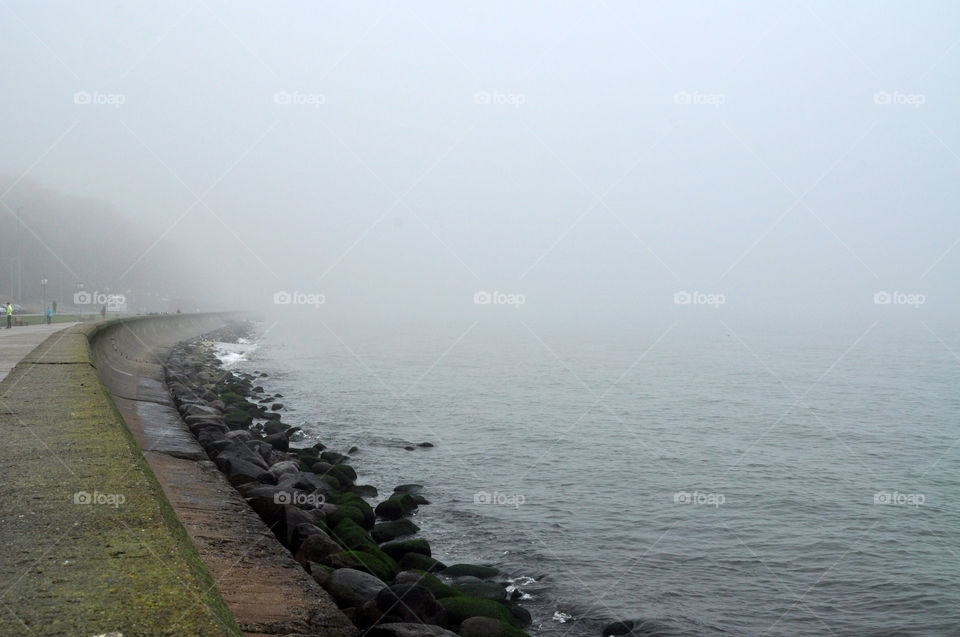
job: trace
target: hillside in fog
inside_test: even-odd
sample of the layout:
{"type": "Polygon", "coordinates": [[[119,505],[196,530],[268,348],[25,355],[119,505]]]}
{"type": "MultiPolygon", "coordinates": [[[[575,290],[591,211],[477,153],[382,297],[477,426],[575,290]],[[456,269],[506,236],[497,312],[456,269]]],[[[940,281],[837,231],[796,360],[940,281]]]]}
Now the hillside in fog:
{"type": "Polygon", "coordinates": [[[73,304],[77,291],[125,296],[131,311],[170,311],[191,298],[190,304],[196,304],[197,291],[189,286],[189,267],[183,252],[173,241],[160,239],[162,233],[132,220],[130,216],[99,200],[65,193],[29,178],[18,181],[8,175],[0,175],[0,192],[9,192],[4,198],[5,206],[0,209],[0,299],[11,299],[33,309],[40,308],[43,296],[42,280],[47,279],[46,299],[66,308],[73,304]]]}

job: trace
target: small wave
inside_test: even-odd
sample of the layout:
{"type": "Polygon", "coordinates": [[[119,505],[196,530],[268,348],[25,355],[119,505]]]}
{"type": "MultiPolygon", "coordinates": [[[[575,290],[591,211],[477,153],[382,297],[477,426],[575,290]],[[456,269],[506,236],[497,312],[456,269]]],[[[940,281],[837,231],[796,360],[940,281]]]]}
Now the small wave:
{"type": "Polygon", "coordinates": [[[565,623],[573,618],[573,616],[558,610],[553,613],[552,619],[559,623],[565,623]]]}
{"type": "Polygon", "coordinates": [[[225,368],[230,368],[243,361],[249,360],[249,355],[258,348],[256,344],[244,338],[240,338],[237,343],[232,343],[218,342],[214,343],[214,352],[218,359],[225,368]]]}

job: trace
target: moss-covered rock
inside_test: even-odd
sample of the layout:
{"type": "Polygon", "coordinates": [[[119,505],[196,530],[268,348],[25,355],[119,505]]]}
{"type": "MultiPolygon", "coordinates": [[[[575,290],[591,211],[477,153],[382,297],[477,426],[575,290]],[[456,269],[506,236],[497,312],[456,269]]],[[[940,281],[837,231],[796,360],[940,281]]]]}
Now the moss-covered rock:
{"type": "Polygon", "coordinates": [[[375,510],[377,516],[387,520],[396,520],[406,516],[417,508],[417,502],[409,494],[401,493],[394,493],[387,499],[378,504],[375,510]]]}
{"type": "Polygon", "coordinates": [[[457,588],[466,596],[473,597],[501,602],[506,602],[507,596],[506,590],[502,585],[492,582],[481,582],[474,581],[470,582],[458,583],[457,588]]]}
{"type": "Polygon", "coordinates": [[[465,619],[460,626],[458,631],[461,637],[530,637],[527,633],[507,623],[492,618],[479,616],[465,619]]]}
{"type": "Polygon", "coordinates": [[[376,546],[371,537],[362,527],[352,520],[348,518],[343,518],[332,529],[331,536],[346,549],[350,550],[359,549],[365,546],[376,546]]]}
{"type": "Polygon", "coordinates": [[[506,606],[492,600],[463,596],[442,598],[439,602],[447,612],[448,620],[453,626],[457,626],[470,617],[489,617],[509,624],[513,624],[513,618],[506,606]]]}
{"type": "Polygon", "coordinates": [[[365,517],[363,511],[354,506],[348,505],[336,505],[336,510],[327,513],[325,521],[328,527],[335,528],[343,519],[349,519],[356,523],[358,526],[363,527],[365,517]]]}
{"type": "Polygon", "coordinates": [[[446,567],[446,565],[432,557],[418,553],[408,553],[403,555],[399,562],[402,569],[409,570],[419,570],[433,572],[437,573],[443,571],[446,567]]]}
{"type": "Polygon", "coordinates": [[[428,541],[424,539],[409,539],[407,540],[397,540],[388,542],[380,545],[380,549],[395,559],[400,559],[405,555],[409,553],[416,553],[431,557],[431,550],[428,541]]]}
{"type": "MultiPolygon", "coordinates": [[[[335,568],[351,568],[369,573],[386,582],[391,581],[396,572],[389,562],[384,560],[374,552],[358,550],[340,552],[327,557],[324,563],[335,568]]],[[[390,558],[381,552],[380,555],[388,559],[390,558]]]]}
{"type": "Polygon", "coordinates": [[[402,572],[397,575],[396,582],[406,584],[416,584],[426,587],[438,599],[449,597],[460,596],[463,594],[457,589],[444,583],[434,575],[425,571],[413,569],[407,570],[401,566],[402,572]]]}
{"type": "Polygon", "coordinates": [[[227,412],[224,416],[224,421],[229,428],[234,430],[248,427],[252,423],[252,419],[248,413],[240,410],[234,410],[227,412]]]}
{"type": "Polygon", "coordinates": [[[322,460],[334,465],[339,464],[343,464],[349,460],[349,456],[344,455],[339,453],[328,451],[323,451],[320,456],[322,460]]]}
{"type": "Polygon", "coordinates": [[[378,497],[378,492],[377,488],[371,485],[352,485],[349,489],[350,492],[362,497],[367,498],[367,497],[374,498],[378,497]]]}
{"type": "Polygon", "coordinates": [[[345,492],[332,497],[331,501],[339,506],[347,506],[352,507],[360,511],[363,517],[362,521],[357,522],[366,529],[372,529],[375,523],[376,519],[374,511],[366,501],[361,497],[351,492],[345,492]]]}
{"type": "Polygon", "coordinates": [[[355,481],[357,477],[356,471],[348,465],[344,464],[335,464],[328,470],[327,475],[332,475],[345,487],[352,485],[355,481]]]}
{"type": "Polygon", "coordinates": [[[415,534],[419,530],[418,526],[408,519],[404,518],[399,520],[377,523],[373,528],[371,534],[374,540],[379,543],[391,541],[401,537],[415,534]]]}

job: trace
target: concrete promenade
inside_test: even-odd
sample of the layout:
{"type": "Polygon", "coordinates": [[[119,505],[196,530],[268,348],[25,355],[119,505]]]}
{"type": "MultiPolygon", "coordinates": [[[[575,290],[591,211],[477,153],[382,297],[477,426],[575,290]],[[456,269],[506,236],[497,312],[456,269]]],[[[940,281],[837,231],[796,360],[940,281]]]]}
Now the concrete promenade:
{"type": "Polygon", "coordinates": [[[5,317],[0,323],[0,381],[4,378],[14,366],[32,350],[52,334],[75,325],[77,323],[56,323],[49,325],[36,325],[6,329],[5,317]]]}
{"type": "Polygon", "coordinates": [[[94,324],[82,324],[64,329],[62,325],[13,328],[0,334],[0,357],[5,367],[46,333],[48,337],[10,370],[0,384],[0,547],[0,635],[237,635],[241,632],[133,439],[92,363],[89,336],[98,329],[94,324]]]}

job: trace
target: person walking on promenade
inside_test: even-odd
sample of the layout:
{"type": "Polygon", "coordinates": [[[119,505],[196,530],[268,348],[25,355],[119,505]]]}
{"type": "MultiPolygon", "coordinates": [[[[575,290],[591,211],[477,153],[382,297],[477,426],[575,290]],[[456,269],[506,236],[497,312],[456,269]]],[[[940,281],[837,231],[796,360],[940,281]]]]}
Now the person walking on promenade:
{"type": "Polygon", "coordinates": [[[100,312],[103,319],[105,319],[106,315],[107,308],[106,305],[103,305],[100,312]]]}
{"type": "Polygon", "coordinates": [[[12,303],[8,302],[6,306],[7,330],[8,329],[12,328],[13,309],[12,303]]]}
{"type": "Polygon", "coordinates": [[[45,311],[45,316],[46,324],[51,324],[52,312],[51,308],[47,307],[45,311]]]}

